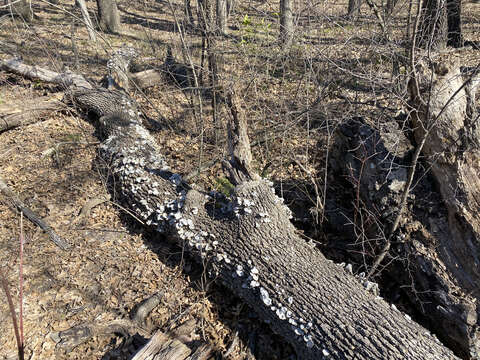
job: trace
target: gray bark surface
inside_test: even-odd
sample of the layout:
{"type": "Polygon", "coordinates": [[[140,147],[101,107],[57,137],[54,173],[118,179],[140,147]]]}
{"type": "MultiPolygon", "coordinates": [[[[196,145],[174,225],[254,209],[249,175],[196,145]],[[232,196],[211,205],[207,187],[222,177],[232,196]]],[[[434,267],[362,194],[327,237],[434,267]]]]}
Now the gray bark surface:
{"type": "Polygon", "coordinates": [[[99,155],[109,176],[114,181],[119,199],[150,227],[176,240],[187,249],[193,258],[206,265],[207,272],[230,289],[252,307],[262,319],[295,348],[299,358],[306,360],[327,358],[336,359],[455,359],[454,355],[423,328],[377,296],[365,290],[369,284],[328,260],[310,244],[300,237],[289,219],[290,211],[275,194],[271,183],[248,172],[249,152],[241,113],[231,120],[231,180],[238,183],[232,196],[229,200],[220,194],[202,192],[183,183],[180,176],[169,171],[161,149],[141,124],[135,102],[124,93],[102,89],[83,90],[71,92],[74,102],[84,109],[95,113],[99,118],[97,125],[105,139],[99,149],[99,155]]]}
{"type": "Polygon", "coordinates": [[[11,8],[12,11],[14,15],[16,15],[20,17],[25,21],[29,23],[33,21],[34,15],[33,11],[31,7],[31,2],[28,0],[22,0],[18,2],[14,1],[15,0],[10,0],[9,3],[12,3],[11,8]]]}
{"type": "Polygon", "coordinates": [[[227,0],[216,0],[216,17],[217,29],[219,34],[226,34],[227,30],[227,18],[228,14],[227,5],[227,0]]]}
{"type": "Polygon", "coordinates": [[[101,30],[105,32],[116,33],[120,32],[121,27],[120,20],[120,16],[116,1],[117,0],[97,0],[98,13],[99,21],[99,26],[101,30]]]}
{"type": "Polygon", "coordinates": [[[293,41],[293,18],[292,5],[291,0],[280,0],[280,42],[284,48],[289,48],[293,41]]]}
{"type": "Polygon", "coordinates": [[[76,0],[75,2],[78,7],[80,8],[84,22],[88,32],[90,40],[95,42],[96,40],[96,36],[94,28],[88,12],[87,6],[86,5],[85,0],[76,0]]]}

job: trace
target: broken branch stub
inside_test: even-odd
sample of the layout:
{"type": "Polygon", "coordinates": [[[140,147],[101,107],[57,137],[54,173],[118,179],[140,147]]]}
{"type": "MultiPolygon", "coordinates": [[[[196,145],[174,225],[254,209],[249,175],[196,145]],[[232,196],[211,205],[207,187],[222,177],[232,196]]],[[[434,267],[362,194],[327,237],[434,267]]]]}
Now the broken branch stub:
{"type": "Polygon", "coordinates": [[[247,126],[245,116],[242,109],[238,107],[238,97],[233,89],[228,92],[226,99],[226,103],[229,108],[231,116],[228,121],[228,146],[230,157],[230,162],[224,162],[224,166],[229,173],[230,180],[235,186],[251,180],[258,180],[259,176],[251,169],[252,154],[251,153],[250,144],[247,132],[247,126]]]}

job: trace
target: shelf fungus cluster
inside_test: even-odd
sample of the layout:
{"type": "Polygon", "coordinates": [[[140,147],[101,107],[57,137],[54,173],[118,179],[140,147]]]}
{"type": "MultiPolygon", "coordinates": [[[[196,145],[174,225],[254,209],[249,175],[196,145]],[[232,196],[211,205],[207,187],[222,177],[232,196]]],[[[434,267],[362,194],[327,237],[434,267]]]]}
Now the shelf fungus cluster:
{"type": "Polygon", "coordinates": [[[374,282],[369,280],[366,278],[366,274],[364,272],[360,272],[359,274],[354,275],[353,272],[353,268],[352,264],[346,264],[343,262],[338,264],[338,266],[344,268],[344,270],[348,273],[355,276],[353,277],[363,286],[366,291],[371,293],[376,296],[379,297],[379,288],[378,284],[374,282]]]}
{"type": "Polygon", "coordinates": [[[289,296],[286,300],[288,305],[283,304],[272,299],[267,289],[260,285],[260,276],[259,269],[253,265],[252,261],[248,259],[247,263],[250,268],[249,270],[245,269],[243,265],[238,264],[233,268],[235,269],[231,276],[241,278],[246,276],[242,283],[242,288],[247,289],[252,289],[252,291],[258,291],[261,300],[268,310],[272,312],[274,317],[276,317],[282,321],[286,321],[290,324],[292,333],[301,341],[304,341],[307,347],[312,348],[314,344],[312,336],[309,332],[313,327],[313,323],[302,318],[296,318],[293,312],[289,310],[287,306],[292,305],[294,301],[293,297],[289,296]]]}
{"type": "MultiPolygon", "coordinates": [[[[286,321],[291,325],[291,329],[294,334],[300,341],[304,341],[307,347],[310,348],[314,346],[312,335],[309,333],[313,326],[313,323],[302,318],[295,318],[294,314],[284,305],[280,302],[274,303],[268,292],[264,287],[259,287],[260,297],[262,301],[274,314],[279,320],[286,321]]],[[[291,306],[293,303],[293,297],[289,297],[287,301],[291,306]]]]}

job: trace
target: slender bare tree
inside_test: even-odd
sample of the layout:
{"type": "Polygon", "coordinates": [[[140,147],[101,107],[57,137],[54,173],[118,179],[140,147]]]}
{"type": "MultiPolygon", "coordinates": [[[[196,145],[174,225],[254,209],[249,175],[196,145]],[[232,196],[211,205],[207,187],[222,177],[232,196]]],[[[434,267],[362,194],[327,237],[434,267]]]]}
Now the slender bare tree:
{"type": "Polygon", "coordinates": [[[216,3],[216,18],[217,32],[221,34],[225,34],[227,31],[227,18],[228,14],[227,9],[227,1],[225,0],[217,0],[216,3]]]}
{"type": "Polygon", "coordinates": [[[85,24],[86,25],[90,40],[95,41],[96,41],[96,37],[92,22],[89,15],[85,0],[76,0],[75,2],[78,7],[80,8],[85,24]]]}
{"type": "Polygon", "coordinates": [[[293,41],[293,16],[291,0],[281,0],[280,3],[280,42],[283,48],[286,49],[290,47],[293,41]]]}

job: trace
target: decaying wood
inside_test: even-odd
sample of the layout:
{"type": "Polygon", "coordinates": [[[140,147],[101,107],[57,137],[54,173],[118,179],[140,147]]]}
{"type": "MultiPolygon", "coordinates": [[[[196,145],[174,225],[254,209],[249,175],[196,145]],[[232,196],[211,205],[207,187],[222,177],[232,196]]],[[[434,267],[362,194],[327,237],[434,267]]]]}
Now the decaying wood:
{"type": "MultiPolygon", "coordinates": [[[[476,297],[461,289],[454,277],[447,270],[444,258],[445,250],[439,247],[437,237],[448,229],[448,221],[439,196],[435,194],[436,190],[425,173],[420,173],[415,180],[415,185],[408,195],[404,192],[411,180],[413,146],[394,120],[384,124],[383,129],[377,130],[363,120],[357,119],[340,126],[335,142],[338,148],[331,155],[332,159],[346,159],[336,165],[331,160],[331,167],[338,167],[342,174],[335,175],[350,178],[366,211],[361,216],[357,214],[364,210],[355,205],[350,214],[346,208],[341,211],[353,221],[351,227],[345,226],[345,217],[336,218],[333,208],[326,209],[330,222],[339,231],[354,233],[354,227],[365,232],[363,239],[350,239],[345,243],[362,242],[367,247],[366,252],[378,250],[372,245],[379,238],[377,248],[382,248],[386,241],[393,246],[383,247],[381,254],[387,256],[390,265],[387,271],[403,289],[398,291],[407,292],[410,300],[426,323],[434,328],[443,341],[449,344],[466,357],[478,347],[478,322],[476,297]],[[398,231],[388,234],[395,226],[398,222],[398,231]],[[402,217],[397,217],[403,207],[402,217]],[[405,206],[405,195],[409,206],[405,206]]],[[[359,254],[356,263],[365,263],[363,257],[359,254]]],[[[337,213],[342,210],[335,209],[337,213]]]]}
{"type": "MultiPolygon", "coordinates": [[[[422,153],[427,157],[447,211],[440,223],[446,226],[439,226],[435,237],[438,243],[438,256],[444,264],[446,274],[462,293],[468,294],[477,301],[472,310],[464,315],[466,326],[457,329],[457,336],[451,340],[456,345],[460,345],[469,358],[480,359],[480,307],[478,303],[480,296],[480,222],[480,139],[479,119],[475,101],[475,97],[480,81],[478,70],[480,66],[464,75],[461,70],[461,52],[455,53],[431,55],[424,61],[420,61],[417,71],[418,90],[412,87],[417,84],[412,81],[410,85],[410,92],[414,106],[417,110],[413,115],[413,120],[417,142],[428,132],[428,138],[422,153]]],[[[443,316],[449,319],[449,323],[457,323],[456,314],[448,313],[443,316]]],[[[441,308],[436,311],[440,313],[445,311],[441,308]]]]}
{"type": "Polygon", "coordinates": [[[163,295],[162,293],[157,293],[147,299],[140,304],[136,308],[131,317],[133,322],[138,326],[141,327],[143,326],[148,315],[152,310],[160,304],[161,299],[163,295]]]}
{"type": "Polygon", "coordinates": [[[61,85],[66,88],[73,85],[78,88],[86,88],[90,90],[91,86],[82,76],[69,72],[59,73],[38,67],[25,65],[21,59],[13,58],[0,62],[0,68],[32,79],[36,79],[61,85]]]}
{"type": "Polygon", "coordinates": [[[190,341],[189,337],[193,333],[197,323],[193,320],[189,320],[174,329],[167,334],[157,331],[145,346],[134,356],[132,360],[185,360],[191,353],[191,349],[183,343],[190,341]]]}
{"type": "MultiPolygon", "coordinates": [[[[419,111],[412,114],[416,143],[415,149],[395,121],[382,123],[378,130],[364,120],[355,119],[339,127],[336,143],[340,149],[331,156],[332,167],[342,168],[342,176],[347,176],[356,189],[359,200],[354,200],[355,208],[347,215],[352,221],[351,232],[356,227],[363,239],[355,238],[353,242],[366,244],[367,252],[381,250],[370,271],[370,275],[385,257],[389,260],[389,276],[397,279],[399,284],[405,284],[403,292],[407,292],[410,300],[425,322],[434,328],[443,341],[465,358],[480,359],[479,266],[480,252],[478,215],[479,184],[477,178],[480,140],[478,126],[478,112],[474,94],[478,91],[479,78],[473,68],[463,75],[455,52],[449,51],[447,56],[429,54],[429,58],[419,63],[409,84],[413,108],[419,111]],[[420,174],[413,179],[413,170],[419,160],[420,149],[427,160],[426,167],[423,159],[420,174]],[[359,215],[358,202],[368,211],[359,215]],[[436,181],[435,185],[429,178],[430,167],[436,181]],[[376,247],[370,245],[380,238],[376,247]]],[[[345,230],[346,218],[336,219],[331,207],[328,211],[331,223],[337,223],[338,231],[345,230]]],[[[360,255],[357,263],[364,263],[360,255]]]]}
{"type": "Polygon", "coordinates": [[[211,357],[213,350],[211,346],[207,344],[203,344],[195,350],[195,352],[186,360],[207,360],[211,357]]]}
{"type": "MultiPolygon", "coordinates": [[[[113,334],[119,334],[125,338],[129,338],[139,333],[145,336],[146,332],[142,328],[145,318],[159,303],[160,295],[156,294],[137,307],[132,316],[132,320],[128,319],[116,319],[106,324],[90,323],[78,325],[66,330],[51,333],[51,338],[55,342],[58,349],[62,349],[67,353],[73,350],[75,347],[88,341],[93,337],[98,336],[110,336],[113,334]]],[[[163,360],[185,360],[192,353],[192,349],[184,343],[192,342],[192,336],[197,325],[195,320],[189,320],[176,327],[167,333],[157,331],[151,338],[132,358],[138,360],[154,359],[163,360]]],[[[205,359],[212,351],[211,347],[205,344],[200,344],[189,359],[205,359]]]]}
{"type": "Polygon", "coordinates": [[[130,74],[130,78],[136,85],[142,89],[148,88],[157,85],[161,83],[164,78],[161,73],[153,69],[143,71],[139,72],[130,74]]]}
{"type": "Polygon", "coordinates": [[[235,185],[239,185],[250,180],[259,180],[260,178],[251,168],[252,157],[249,139],[247,133],[247,128],[245,116],[241,109],[238,108],[238,99],[234,91],[232,89],[227,96],[227,105],[230,107],[231,117],[228,122],[228,145],[230,156],[230,161],[224,163],[225,166],[230,174],[230,181],[235,185]]]}
{"type": "Polygon", "coordinates": [[[42,120],[49,116],[54,111],[60,110],[65,108],[65,104],[59,101],[59,99],[46,96],[31,100],[21,105],[21,109],[0,108],[0,132],[23,126],[29,125],[42,120]]]}
{"type": "Polygon", "coordinates": [[[239,176],[234,177],[238,183],[231,198],[215,193],[206,193],[189,188],[178,175],[172,173],[153,138],[141,124],[134,101],[125,94],[98,89],[83,89],[71,93],[75,103],[99,117],[98,128],[107,137],[99,149],[99,157],[106,163],[114,176],[117,192],[129,207],[149,226],[178,240],[196,260],[207,266],[207,273],[216,278],[251,306],[262,320],[266,322],[295,348],[300,359],[308,360],[329,357],[333,359],[454,359],[453,353],[435,340],[426,330],[378,297],[367,291],[368,284],[327,259],[310,244],[300,237],[289,220],[290,211],[275,194],[272,184],[245,168],[248,163],[247,149],[240,147],[248,142],[240,140],[246,132],[242,121],[238,121],[232,152],[240,160],[229,164],[239,176]]]}
{"type": "Polygon", "coordinates": [[[32,222],[38,226],[49,235],[49,238],[59,247],[63,250],[66,250],[70,248],[70,245],[63,239],[44,221],[23,203],[20,199],[17,194],[12,191],[0,176],[0,193],[4,195],[7,200],[8,204],[10,204],[20,211],[32,222]]]}
{"type": "Polygon", "coordinates": [[[184,360],[191,354],[191,350],[183,343],[175,339],[171,339],[159,330],[140,351],[136,353],[132,360],[184,360]]]}
{"type": "Polygon", "coordinates": [[[115,320],[107,324],[95,324],[97,323],[79,325],[63,331],[54,332],[50,335],[53,341],[57,344],[57,348],[60,348],[67,352],[71,351],[77,346],[86,342],[95,336],[107,336],[116,333],[120,334],[125,337],[132,336],[136,333],[136,329],[130,321],[121,319],[115,320]]]}

